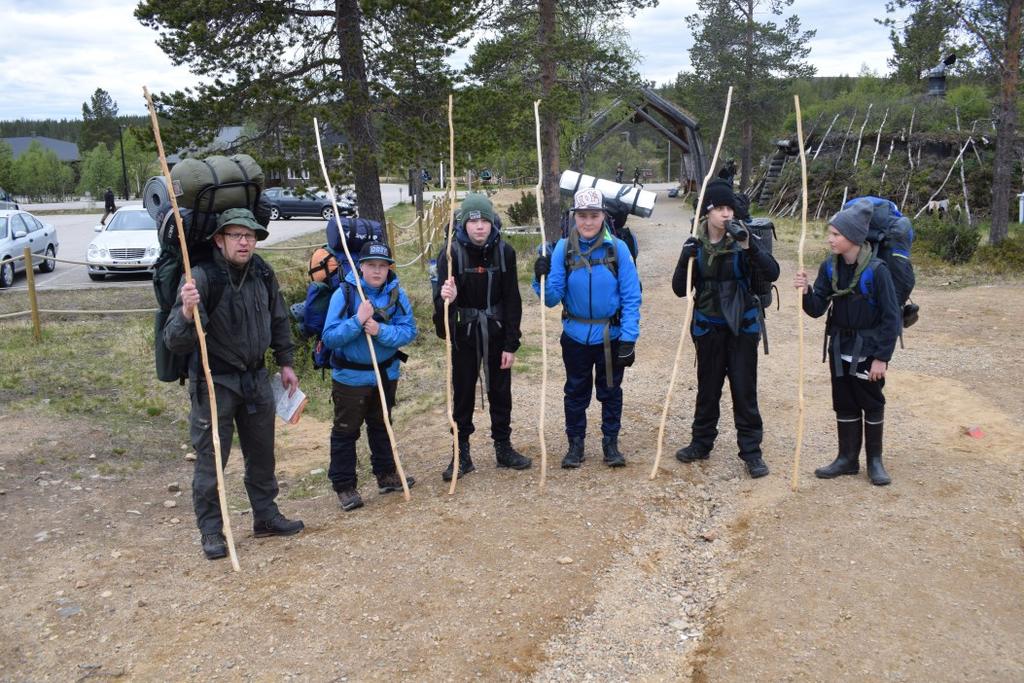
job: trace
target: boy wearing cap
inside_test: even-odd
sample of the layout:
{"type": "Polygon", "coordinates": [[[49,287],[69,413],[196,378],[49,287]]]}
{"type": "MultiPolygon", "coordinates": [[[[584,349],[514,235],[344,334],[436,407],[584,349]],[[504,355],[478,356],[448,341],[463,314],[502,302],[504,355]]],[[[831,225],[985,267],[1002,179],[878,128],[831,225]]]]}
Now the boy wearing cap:
{"type": "Polygon", "coordinates": [[[696,298],[691,333],[696,347],[698,388],[690,444],[676,451],[676,459],[685,463],[707,459],[717,438],[721,393],[726,376],[729,382],[740,457],[752,479],[769,474],[761,449],[763,426],[757,402],[757,348],[761,333],[762,316],[759,302],[750,291],[751,276],[756,271],[765,281],[774,282],[779,277],[780,267],[770,253],[760,250],[747,229],[733,220],[737,202],[729,182],[717,178],[706,187],[697,234],[685,240],[672,280],[673,290],[678,297],[686,296],[688,260],[695,257],[693,283],[696,298]]]}
{"type": "MultiPolygon", "coordinates": [[[[366,242],[360,251],[355,272],[348,272],[342,284],[332,295],[322,336],[323,343],[331,350],[332,382],[332,400],[334,404],[334,421],[331,432],[329,477],[341,508],[347,512],[363,506],[363,501],[357,490],[356,444],[365,421],[372,469],[381,494],[402,490],[402,486],[393,459],[393,453],[384,420],[389,420],[394,405],[400,364],[407,357],[399,348],[415,340],[417,329],[410,301],[391,268],[394,262],[388,245],[376,242],[366,242]],[[387,416],[381,405],[366,334],[372,337],[387,404],[387,416]],[[366,299],[360,302],[355,278],[359,278],[366,299]]],[[[406,476],[408,486],[413,486],[415,478],[406,476]]]]}
{"type": "Polygon", "coordinates": [[[821,264],[813,287],[809,287],[806,270],[796,273],[793,280],[794,287],[803,290],[803,310],[815,319],[829,310],[825,333],[828,337],[833,407],[837,418],[838,454],[833,463],[815,470],[817,478],[831,478],[859,473],[859,456],[863,440],[869,479],[873,485],[888,485],[891,480],[882,463],[884,415],[885,399],[883,393],[885,375],[900,331],[900,312],[891,275],[884,261],[874,257],[865,242],[873,210],[871,200],[862,199],[833,216],[829,224],[827,240],[832,255],[821,264]]]}
{"type": "Polygon", "coordinates": [[[586,187],[575,194],[573,207],[574,223],[567,237],[560,239],[548,255],[541,255],[535,262],[534,290],[540,294],[539,278],[546,275],[544,301],[549,308],[562,304],[563,333],[561,337],[562,355],[566,370],[564,405],[568,450],[562,461],[562,468],[578,468],[585,457],[586,413],[593,390],[602,405],[602,447],[605,464],[612,467],[625,466],[625,459],[618,447],[622,408],[622,381],[625,369],[635,361],[634,347],[639,335],[641,288],[635,264],[626,243],[613,236],[607,223],[601,191],[586,187]]]}
{"type": "MultiPolygon", "coordinates": [[[[449,301],[452,345],[453,416],[458,428],[459,478],[475,470],[470,451],[470,436],[474,431],[473,420],[475,388],[482,364],[485,390],[489,403],[491,424],[497,467],[519,470],[530,468],[532,461],[515,450],[511,443],[511,369],[520,344],[522,307],[518,283],[515,250],[505,244],[495,224],[495,211],[489,199],[483,194],[474,193],[466,196],[461,206],[451,251],[455,267],[450,275],[446,247],[442,246],[437,262],[438,281],[442,283],[434,295],[434,325],[438,337],[445,338],[444,319],[444,300],[449,301]]],[[[453,459],[441,475],[446,482],[452,480],[454,463],[453,459]]]]}
{"type": "MultiPolygon", "coordinates": [[[[282,385],[293,394],[299,383],[292,366],[294,348],[287,311],[273,269],[255,253],[256,241],[266,239],[268,233],[248,209],[236,208],[221,212],[213,239],[212,259],[194,264],[192,281],[184,282],[162,332],[168,349],[177,354],[191,354],[199,347],[192,313],[197,305],[205,332],[209,363],[217,402],[217,415],[223,463],[226,467],[236,426],[245,464],[245,488],[253,510],[254,536],[291,535],[304,529],[302,521],[285,519],[277,507],[278,486],[275,473],[274,434],[275,400],[263,359],[268,348],[273,349],[276,363],[280,368],[282,385]]],[[[218,496],[208,392],[201,368],[194,364],[189,373],[190,435],[196,458],[192,489],[194,509],[204,554],[211,560],[226,557],[227,551],[218,496]]]]}

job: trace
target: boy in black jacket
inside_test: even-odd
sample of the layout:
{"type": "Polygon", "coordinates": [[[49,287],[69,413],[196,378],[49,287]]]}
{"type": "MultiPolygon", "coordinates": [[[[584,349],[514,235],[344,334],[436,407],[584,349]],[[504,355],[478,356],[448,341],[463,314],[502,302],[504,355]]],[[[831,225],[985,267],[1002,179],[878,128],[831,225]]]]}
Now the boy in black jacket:
{"type": "Polygon", "coordinates": [[[719,405],[725,378],[729,378],[739,453],[751,478],[758,478],[770,474],[761,450],[763,424],[757,402],[757,351],[763,320],[759,303],[750,290],[752,273],[756,272],[764,281],[773,282],[779,277],[779,265],[770,253],[761,250],[747,228],[733,220],[737,202],[730,183],[718,178],[706,187],[697,236],[690,236],[684,244],[672,281],[673,292],[680,297],[686,296],[686,277],[689,259],[694,258],[695,309],[691,332],[696,347],[698,387],[690,444],[678,450],[675,458],[685,463],[708,459],[718,433],[719,405]]]}
{"type": "Polygon", "coordinates": [[[863,199],[834,215],[830,222],[827,239],[832,255],[821,264],[813,289],[809,288],[806,270],[794,275],[793,286],[803,291],[803,310],[815,319],[829,310],[826,326],[829,349],[833,405],[837,417],[838,455],[830,465],[814,470],[819,479],[859,473],[859,456],[863,437],[870,481],[875,485],[888,485],[891,480],[882,463],[882,446],[885,398],[882,392],[887,367],[900,331],[900,313],[890,272],[884,262],[874,257],[865,242],[873,209],[870,200],[863,199]]]}
{"type": "MultiPolygon", "coordinates": [[[[489,199],[483,194],[468,194],[462,204],[452,246],[453,274],[449,274],[446,247],[442,248],[437,260],[438,282],[442,283],[434,297],[435,312],[433,318],[437,335],[444,339],[444,300],[449,301],[452,332],[453,417],[458,427],[459,477],[476,470],[471,458],[469,438],[474,431],[473,418],[476,385],[482,363],[485,388],[490,405],[491,431],[498,466],[520,470],[529,468],[533,462],[511,446],[511,368],[520,345],[522,306],[518,283],[515,250],[505,244],[495,226],[495,211],[489,199]]],[[[450,481],[453,475],[454,457],[442,474],[444,481],[450,481]]]]}

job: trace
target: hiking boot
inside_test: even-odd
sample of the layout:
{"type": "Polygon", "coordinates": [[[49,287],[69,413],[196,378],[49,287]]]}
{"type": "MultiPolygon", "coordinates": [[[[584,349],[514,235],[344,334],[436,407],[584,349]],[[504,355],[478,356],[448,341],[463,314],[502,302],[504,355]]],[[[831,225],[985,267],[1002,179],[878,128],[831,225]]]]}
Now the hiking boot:
{"type": "Polygon", "coordinates": [[[273,536],[288,536],[296,534],[304,529],[304,523],[300,520],[288,520],[283,514],[279,513],[269,520],[254,521],[254,536],[258,538],[273,536]]]}
{"type": "Polygon", "coordinates": [[[835,460],[829,465],[816,469],[814,473],[816,477],[827,479],[845,475],[856,475],[859,471],[859,454],[861,449],[862,433],[861,419],[858,415],[856,419],[845,418],[837,421],[838,449],[838,454],[835,460]]]}
{"type": "Polygon", "coordinates": [[[339,504],[342,510],[349,511],[362,507],[364,504],[360,495],[354,487],[336,492],[339,504]]]}
{"type": "MultiPolygon", "coordinates": [[[[460,479],[465,475],[475,471],[475,466],[471,460],[470,445],[468,441],[460,441],[458,446],[459,450],[459,470],[458,475],[460,479]]],[[[442,474],[443,481],[450,482],[453,477],[454,456],[442,474]]]]}
{"type": "MultiPolygon", "coordinates": [[[[377,477],[380,494],[384,494],[397,491],[403,491],[401,480],[397,472],[393,472],[388,474],[377,477]]],[[[415,485],[415,478],[407,475],[406,480],[407,484],[410,489],[415,485]]]]}
{"type": "Polygon", "coordinates": [[[561,463],[561,468],[572,469],[579,468],[581,464],[585,459],[584,448],[584,441],[583,437],[570,437],[568,450],[561,463]]]}
{"type": "Polygon", "coordinates": [[[499,468],[510,468],[516,470],[522,470],[530,468],[532,464],[532,460],[516,451],[508,440],[502,441],[495,441],[494,444],[497,466],[499,468]]]}
{"type": "Polygon", "coordinates": [[[881,486],[890,484],[891,480],[882,463],[882,442],[884,422],[880,421],[876,423],[869,422],[865,416],[864,425],[864,436],[868,475],[872,485],[881,486]]]}
{"type": "Polygon", "coordinates": [[[625,458],[618,448],[617,441],[617,437],[610,437],[606,436],[602,438],[603,462],[610,467],[624,467],[626,464],[625,458]]]}
{"type": "Polygon", "coordinates": [[[692,443],[678,450],[675,455],[676,459],[684,463],[688,463],[700,460],[705,460],[709,458],[709,452],[702,450],[694,444],[692,443]]]}
{"type": "Polygon", "coordinates": [[[226,539],[222,533],[218,532],[210,534],[202,534],[201,541],[202,549],[207,559],[212,560],[224,558],[227,554],[226,539]]]}
{"type": "Polygon", "coordinates": [[[749,459],[745,459],[745,465],[749,475],[753,479],[763,477],[769,475],[769,469],[761,456],[756,456],[749,459]]]}

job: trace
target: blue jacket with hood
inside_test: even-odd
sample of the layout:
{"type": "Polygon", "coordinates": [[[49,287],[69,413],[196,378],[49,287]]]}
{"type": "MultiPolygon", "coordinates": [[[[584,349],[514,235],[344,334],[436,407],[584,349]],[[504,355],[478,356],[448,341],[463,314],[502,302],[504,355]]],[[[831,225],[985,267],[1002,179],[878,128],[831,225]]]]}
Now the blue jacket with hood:
{"type": "MultiPolygon", "coordinates": [[[[381,288],[370,287],[365,280],[361,280],[361,285],[367,297],[376,309],[387,307],[393,289],[398,288],[398,298],[392,310],[388,310],[390,317],[389,321],[381,323],[378,335],[372,339],[378,362],[383,368],[395,355],[399,348],[413,341],[417,335],[417,328],[410,300],[400,286],[397,278],[392,271],[381,288]]],[[[322,336],[323,343],[335,353],[354,363],[370,365],[371,359],[365,333],[354,312],[359,304],[351,305],[346,299],[346,289],[350,289],[357,298],[355,273],[349,272],[344,279],[352,288],[341,286],[332,295],[322,336]]],[[[372,386],[377,384],[373,370],[363,370],[332,368],[332,379],[350,386],[372,386]]],[[[387,366],[387,377],[393,381],[399,378],[399,364],[396,360],[387,366]]]]}
{"type": "MultiPolygon", "coordinates": [[[[573,317],[589,319],[610,318],[621,310],[620,324],[609,327],[610,338],[635,343],[639,335],[641,292],[639,277],[632,257],[625,243],[612,235],[606,225],[593,239],[586,240],[580,237],[580,248],[585,251],[599,239],[605,246],[599,246],[591,256],[598,258],[605,255],[607,249],[615,249],[618,274],[617,278],[605,264],[593,264],[589,269],[585,267],[567,271],[565,262],[568,238],[560,239],[551,252],[551,270],[545,281],[545,303],[549,308],[562,304],[566,312],[573,317]]],[[[603,345],[603,325],[589,324],[563,317],[563,332],[576,342],[589,345],[603,345]]],[[[539,297],[539,283],[535,280],[532,287],[539,297]]],[[[578,261],[582,258],[577,254],[574,259],[578,261]]]]}

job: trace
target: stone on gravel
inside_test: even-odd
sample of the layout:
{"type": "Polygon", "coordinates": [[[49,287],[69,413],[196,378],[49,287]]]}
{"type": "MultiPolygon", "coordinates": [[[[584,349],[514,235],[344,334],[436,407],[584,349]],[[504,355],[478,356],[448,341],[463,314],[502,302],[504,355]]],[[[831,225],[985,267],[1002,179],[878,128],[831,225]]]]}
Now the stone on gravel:
{"type": "Polygon", "coordinates": [[[197,458],[194,452],[187,452],[184,457],[186,461],[195,461],[197,458]]]}
{"type": "Polygon", "coordinates": [[[573,558],[568,556],[564,556],[557,559],[557,563],[561,565],[567,565],[573,563],[573,558]]]}
{"type": "Polygon", "coordinates": [[[165,500],[162,505],[166,508],[173,508],[177,507],[177,502],[173,500],[165,500]]]}
{"type": "Polygon", "coordinates": [[[173,493],[182,491],[180,485],[178,482],[172,482],[167,485],[167,491],[173,493]]]}

